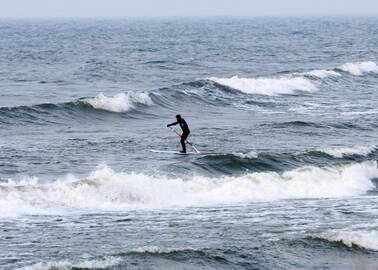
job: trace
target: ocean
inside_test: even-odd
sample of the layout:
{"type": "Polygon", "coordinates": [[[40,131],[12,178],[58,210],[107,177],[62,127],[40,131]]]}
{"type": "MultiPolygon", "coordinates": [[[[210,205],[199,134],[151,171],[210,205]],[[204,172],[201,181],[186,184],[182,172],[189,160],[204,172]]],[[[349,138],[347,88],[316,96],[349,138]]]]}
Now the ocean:
{"type": "Polygon", "coordinates": [[[38,270],[95,269],[339,269],[378,270],[378,17],[286,17],[236,18],[216,17],[212,18],[24,19],[0,19],[0,269],[38,270]],[[179,114],[188,122],[191,132],[189,139],[201,153],[178,155],[168,152],[180,150],[179,137],[165,126],[175,121],[175,114],[179,114]]]}

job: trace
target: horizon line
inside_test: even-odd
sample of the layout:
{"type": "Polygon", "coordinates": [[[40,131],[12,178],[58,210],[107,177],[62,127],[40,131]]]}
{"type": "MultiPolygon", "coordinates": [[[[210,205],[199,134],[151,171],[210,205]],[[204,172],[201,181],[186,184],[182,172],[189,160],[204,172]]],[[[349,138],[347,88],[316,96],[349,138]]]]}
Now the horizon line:
{"type": "Polygon", "coordinates": [[[179,19],[202,18],[239,18],[243,19],[254,18],[317,18],[348,17],[368,17],[366,18],[376,17],[378,20],[378,14],[372,13],[352,13],[342,14],[338,13],[332,14],[322,14],[270,14],[238,15],[226,15],[228,14],[220,15],[71,15],[66,15],[52,16],[48,15],[34,16],[1,16],[0,14],[0,19],[150,19],[148,18],[155,19],[179,19]]]}

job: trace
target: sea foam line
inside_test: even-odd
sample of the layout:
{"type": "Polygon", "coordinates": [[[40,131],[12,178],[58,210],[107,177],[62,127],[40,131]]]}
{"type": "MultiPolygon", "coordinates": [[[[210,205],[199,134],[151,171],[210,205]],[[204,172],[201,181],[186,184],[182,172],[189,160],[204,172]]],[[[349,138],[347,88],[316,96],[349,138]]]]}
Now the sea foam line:
{"type": "Polygon", "coordinates": [[[33,214],[69,214],[75,211],[83,212],[112,211],[124,211],[131,208],[142,208],[153,209],[171,207],[206,206],[213,206],[288,199],[317,198],[334,198],[361,195],[376,187],[371,180],[378,175],[377,161],[367,161],[361,163],[339,166],[322,167],[308,166],[282,173],[270,172],[251,173],[239,176],[210,177],[196,176],[189,179],[171,178],[159,175],[148,175],[140,173],[118,173],[106,166],[99,168],[84,179],[79,179],[75,182],[62,180],[49,184],[29,186],[12,186],[0,185],[0,217],[4,217],[33,214]]]}
{"type": "Polygon", "coordinates": [[[155,246],[142,246],[144,247],[139,247],[132,250],[133,253],[142,253],[161,254],[166,254],[175,252],[186,251],[195,251],[196,249],[190,247],[184,248],[186,247],[174,248],[170,248],[155,246]]]}
{"type": "Polygon", "coordinates": [[[18,270],[53,270],[51,269],[58,270],[69,270],[74,268],[77,269],[103,269],[115,266],[121,262],[121,258],[117,257],[109,256],[102,259],[94,260],[89,260],[77,263],[73,263],[68,261],[50,262],[42,262],[34,264],[29,266],[25,266],[17,269],[18,270]]]}

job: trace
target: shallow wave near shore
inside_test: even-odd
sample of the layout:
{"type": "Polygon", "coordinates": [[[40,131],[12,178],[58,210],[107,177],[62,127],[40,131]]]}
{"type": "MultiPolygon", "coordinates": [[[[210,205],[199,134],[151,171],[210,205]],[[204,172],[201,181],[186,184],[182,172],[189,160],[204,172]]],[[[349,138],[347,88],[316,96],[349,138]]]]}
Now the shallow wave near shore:
{"type": "Polygon", "coordinates": [[[79,179],[72,175],[48,184],[40,183],[35,177],[16,182],[10,180],[0,185],[0,205],[4,216],[60,214],[70,213],[72,211],[121,211],[132,208],[155,208],[201,206],[212,206],[288,199],[333,198],[361,195],[376,188],[373,179],[378,177],[377,161],[367,161],[359,163],[353,163],[346,165],[337,165],[328,167],[306,166],[281,173],[273,172],[263,172],[249,173],[237,176],[210,177],[200,176],[194,176],[187,179],[179,178],[170,178],[163,175],[149,175],[140,173],[124,172],[116,172],[106,166],[100,167],[85,178],[79,179]]]}

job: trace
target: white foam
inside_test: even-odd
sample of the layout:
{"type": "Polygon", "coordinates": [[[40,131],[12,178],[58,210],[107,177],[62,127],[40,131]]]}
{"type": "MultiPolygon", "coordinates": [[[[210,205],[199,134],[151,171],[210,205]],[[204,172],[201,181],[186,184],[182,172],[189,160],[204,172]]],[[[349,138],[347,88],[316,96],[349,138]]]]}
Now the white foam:
{"type": "Polygon", "coordinates": [[[192,248],[168,248],[156,246],[144,246],[132,250],[133,252],[138,253],[148,253],[159,254],[163,254],[180,251],[195,250],[192,248]]]}
{"type": "Polygon", "coordinates": [[[313,77],[320,78],[335,77],[341,76],[341,74],[335,71],[329,70],[314,70],[310,71],[302,73],[302,75],[305,75],[313,77]]]}
{"type": "Polygon", "coordinates": [[[89,260],[77,263],[73,263],[68,261],[50,262],[45,262],[37,263],[32,265],[19,268],[16,269],[19,270],[53,270],[51,269],[58,270],[70,270],[74,268],[87,269],[102,269],[111,267],[116,265],[120,263],[122,258],[110,256],[99,260],[89,260]]]}
{"type": "Polygon", "coordinates": [[[272,78],[240,78],[235,76],[230,78],[219,78],[213,77],[209,79],[217,83],[240,91],[249,94],[256,94],[267,95],[271,96],[283,94],[291,94],[298,90],[301,91],[316,91],[317,87],[309,80],[303,77],[294,77],[272,78]]]}
{"type": "Polygon", "coordinates": [[[5,182],[0,183],[0,217],[16,217],[22,215],[47,215],[51,212],[42,208],[37,207],[31,203],[27,203],[21,198],[22,194],[18,192],[12,192],[12,190],[22,189],[27,188],[34,189],[39,186],[39,182],[38,178],[34,177],[24,176],[24,177],[16,181],[9,179],[5,182]]]}
{"type": "Polygon", "coordinates": [[[324,233],[320,234],[319,237],[328,241],[335,242],[340,242],[349,247],[356,246],[367,249],[371,250],[378,251],[378,231],[360,231],[362,230],[357,231],[345,230],[337,231],[333,230],[335,231],[331,231],[324,233]]]}
{"type": "Polygon", "coordinates": [[[258,153],[253,151],[250,151],[246,153],[238,152],[234,152],[232,153],[233,155],[238,157],[243,158],[251,159],[256,158],[258,157],[258,153]]]}
{"type": "Polygon", "coordinates": [[[377,146],[376,145],[373,145],[369,146],[356,146],[348,148],[335,148],[321,149],[319,150],[334,157],[340,158],[353,155],[366,156],[377,150],[377,146]]]}
{"type": "Polygon", "coordinates": [[[151,105],[154,103],[151,99],[148,94],[141,92],[135,93],[137,92],[129,92],[125,93],[119,93],[112,97],[108,97],[103,94],[102,93],[93,98],[87,98],[82,101],[90,105],[96,109],[100,109],[115,112],[124,112],[128,111],[133,108],[134,108],[135,104],[151,105]]]}
{"type": "Polygon", "coordinates": [[[34,186],[39,184],[39,179],[36,177],[28,176],[26,175],[16,181],[12,179],[7,179],[7,181],[2,183],[1,182],[1,186],[7,187],[26,186],[34,186]]]}
{"type": "Polygon", "coordinates": [[[227,176],[219,178],[213,178],[198,176],[187,179],[175,178],[173,179],[157,175],[153,176],[139,173],[117,173],[105,166],[96,170],[87,179],[79,179],[75,182],[63,180],[48,184],[33,186],[0,187],[0,217],[23,215],[30,213],[68,214],[77,212],[104,211],[122,211],[132,208],[145,208],[152,209],[170,207],[205,206],[214,206],[228,204],[235,204],[262,201],[271,201],[285,199],[316,198],[329,198],[360,195],[375,187],[371,179],[378,176],[378,170],[376,160],[339,167],[328,167],[322,168],[309,166],[286,172],[281,174],[274,172],[252,173],[239,176],[227,176]]]}
{"type": "Polygon", "coordinates": [[[366,61],[366,62],[346,63],[337,68],[356,76],[360,76],[367,73],[378,73],[378,67],[376,63],[371,61],[366,61]]]}
{"type": "MultiPolygon", "coordinates": [[[[283,94],[291,94],[297,91],[306,91],[310,92],[318,90],[317,86],[312,81],[310,77],[322,79],[329,77],[338,77],[343,75],[335,70],[321,69],[317,69],[299,73],[293,73],[285,77],[271,78],[239,78],[237,75],[230,78],[224,78],[210,77],[208,79],[220,84],[248,94],[257,94],[273,96],[283,94]],[[307,78],[303,77],[307,75],[307,78]]],[[[375,62],[369,61],[364,62],[346,63],[336,68],[336,70],[346,72],[358,76],[368,73],[378,73],[378,66],[375,62]]]]}

